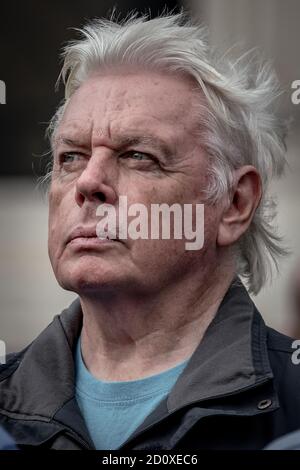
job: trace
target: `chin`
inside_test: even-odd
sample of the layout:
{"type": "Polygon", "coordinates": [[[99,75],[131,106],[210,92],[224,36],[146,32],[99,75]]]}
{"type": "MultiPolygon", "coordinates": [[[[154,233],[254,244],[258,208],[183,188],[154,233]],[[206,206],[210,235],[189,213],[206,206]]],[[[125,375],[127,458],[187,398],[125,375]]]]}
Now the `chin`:
{"type": "Polygon", "coordinates": [[[76,280],[72,279],[73,280],[63,280],[59,281],[60,286],[64,289],[69,291],[74,292],[79,296],[92,296],[94,295],[99,296],[100,293],[116,291],[114,290],[119,287],[119,283],[115,280],[111,279],[112,280],[103,280],[99,279],[95,280],[85,279],[76,280]]]}
{"type": "Polygon", "coordinates": [[[87,294],[96,293],[100,291],[115,289],[125,285],[126,283],[126,279],[122,273],[108,269],[100,269],[98,265],[97,271],[94,269],[76,268],[60,271],[56,277],[58,282],[63,289],[77,293],[79,296],[87,294]]]}

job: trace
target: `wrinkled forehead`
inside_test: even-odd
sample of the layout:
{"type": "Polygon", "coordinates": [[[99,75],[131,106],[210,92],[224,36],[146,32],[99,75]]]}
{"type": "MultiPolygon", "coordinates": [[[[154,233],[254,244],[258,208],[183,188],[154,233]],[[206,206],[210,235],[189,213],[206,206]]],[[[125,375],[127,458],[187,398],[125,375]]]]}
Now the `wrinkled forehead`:
{"type": "Polygon", "coordinates": [[[126,134],[139,134],[144,136],[156,134],[168,139],[172,133],[176,135],[192,132],[198,127],[198,116],[196,112],[196,103],[200,98],[194,83],[184,77],[171,76],[166,74],[145,72],[137,74],[96,74],[85,81],[76,91],[68,101],[59,124],[59,131],[56,135],[70,134],[70,138],[90,138],[94,132],[98,135],[105,134],[111,138],[124,138],[126,134]]]}

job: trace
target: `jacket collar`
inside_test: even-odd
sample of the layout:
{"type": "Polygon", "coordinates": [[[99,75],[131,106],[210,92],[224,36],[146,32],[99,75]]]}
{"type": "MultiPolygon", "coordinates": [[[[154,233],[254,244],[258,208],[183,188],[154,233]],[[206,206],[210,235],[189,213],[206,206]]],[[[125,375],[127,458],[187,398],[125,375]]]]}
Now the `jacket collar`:
{"type": "Polygon", "coordinates": [[[9,375],[4,372],[4,378],[0,377],[1,396],[0,407],[3,411],[8,411],[11,416],[18,415],[30,416],[34,415],[44,421],[51,419],[60,407],[74,397],[74,385],[75,373],[73,357],[73,349],[76,343],[76,339],[80,334],[82,323],[82,315],[79,301],[75,300],[68,309],[64,310],[60,316],[56,316],[51,324],[22,352],[12,359],[13,364],[7,363],[5,368],[13,372],[9,375]]]}
{"type": "Polygon", "coordinates": [[[11,431],[18,443],[24,445],[40,445],[57,433],[61,432],[61,427],[66,428],[81,441],[83,447],[94,448],[85,423],[75,399],[75,382],[74,349],[82,327],[82,313],[79,300],[77,299],[59,315],[54,318],[52,322],[26,349],[15,355],[5,366],[4,370],[0,371],[0,413],[8,418],[6,425],[9,431],[11,417],[14,421],[11,431]],[[40,422],[39,432],[32,435],[32,422],[33,418],[35,423],[40,422]]]}
{"type": "Polygon", "coordinates": [[[266,328],[262,318],[258,313],[246,290],[240,280],[236,278],[231,285],[222,302],[214,319],[209,326],[202,340],[191,357],[186,367],[174,386],[169,395],[167,402],[168,411],[172,412],[179,408],[191,403],[222,397],[243,391],[262,383],[273,377],[268,358],[266,335],[266,328]]]}
{"type": "Polygon", "coordinates": [[[183,436],[197,421],[207,416],[219,415],[251,416],[261,413],[271,412],[279,407],[278,398],[273,385],[273,375],[269,361],[267,347],[267,329],[263,320],[240,280],[236,278],[231,285],[222,302],[214,319],[206,331],[204,336],[166,399],[162,400],[158,406],[143,422],[119,449],[124,450],[139,435],[176,411],[193,404],[193,412],[171,439],[168,449],[174,448],[183,436]],[[268,407],[262,411],[259,407],[261,403],[268,403],[268,407]]]}

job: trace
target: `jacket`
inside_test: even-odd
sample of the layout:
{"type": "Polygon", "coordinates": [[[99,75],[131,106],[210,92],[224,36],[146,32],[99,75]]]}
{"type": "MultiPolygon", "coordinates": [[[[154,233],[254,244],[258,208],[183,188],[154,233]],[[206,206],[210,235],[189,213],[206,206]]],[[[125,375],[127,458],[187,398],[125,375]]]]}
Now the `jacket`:
{"type": "MultiPolygon", "coordinates": [[[[152,451],[156,450],[249,449],[261,449],[274,439],[300,428],[300,366],[294,365],[292,359],[293,352],[291,339],[267,327],[243,285],[240,281],[233,283],[224,298],[213,321],[169,394],[119,448],[124,452],[134,450],[152,451]]],[[[0,422],[11,435],[21,449],[95,449],[75,398],[74,381],[74,351],[82,326],[82,313],[78,298],[65,310],[23,351],[11,355],[5,364],[0,366],[0,422]]]]}

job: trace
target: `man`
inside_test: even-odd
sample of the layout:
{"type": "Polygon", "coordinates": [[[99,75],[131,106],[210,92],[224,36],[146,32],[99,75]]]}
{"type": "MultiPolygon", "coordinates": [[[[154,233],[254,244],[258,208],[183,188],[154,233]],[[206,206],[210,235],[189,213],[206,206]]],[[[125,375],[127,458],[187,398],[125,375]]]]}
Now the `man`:
{"type": "Polygon", "coordinates": [[[284,130],[269,109],[278,88],[271,70],[264,66],[254,75],[248,64],[215,62],[209,53],[202,30],[179,15],[149,19],[133,17],[122,24],[97,19],[84,29],[82,38],[66,47],[62,76],[66,86],[65,102],[55,115],[50,128],[53,157],[49,195],[49,254],[55,275],[61,286],[78,294],[78,300],[53,321],[30,346],[10,359],[1,371],[1,420],[20,448],[83,449],[260,449],[274,438],[300,427],[299,371],[291,360],[291,340],[266,327],[238,276],[243,275],[248,281],[249,290],[256,293],[266,281],[269,255],[275,259],[284,252],[271,226],[267,191],[271,176],[282,173],[284,158],[284,130]],[[158,205],[174,209],[175,204],[197,210],[204,205],[204,238],[198,249],[186,248],[196,221],[180,237],[176,231],[185,221],[173,226],[170,237],[138,236],[151,221],[152,209],[158,205]],[[142,215],[133,225],[137,207],[142,215]],[[114,225],[112,208],[118,213],[114,225]],[[128,210],[124,214],[124,197],[128,210]]]}

